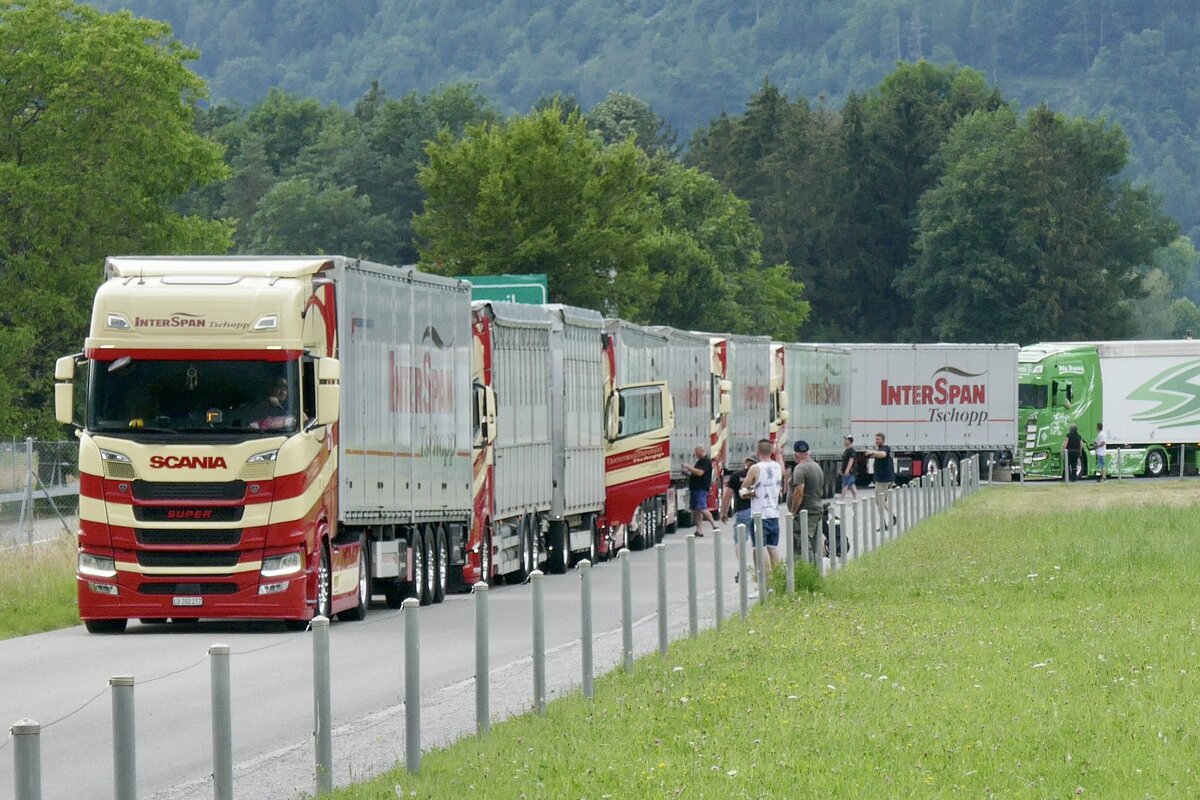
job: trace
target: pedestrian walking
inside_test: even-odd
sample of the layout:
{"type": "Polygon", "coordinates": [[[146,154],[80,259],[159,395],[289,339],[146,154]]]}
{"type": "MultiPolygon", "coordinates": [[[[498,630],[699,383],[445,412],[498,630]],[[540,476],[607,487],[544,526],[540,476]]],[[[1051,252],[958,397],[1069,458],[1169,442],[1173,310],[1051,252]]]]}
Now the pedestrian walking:
{"type": "Polygon", "coordinates": [[[888,528],[890,523],[895,521],[895,516],[891,509],[889,494],[894,482],[894,470],[891,449],[886,443],[886,437],[884,433],[880,432],[875,434],[874,449],[865,450],[864,454],[869,458],[873,459],[873,471],[875,491],[874,497],[879,517],[883,528],[888,528]]]}
{"type": "Polygon", "coordinates": [[[857,453],[854,447],[854,438],[848,435],[844,437],[844,449],[841,456],[840,475],[841,486],[840,499],[845,500],[848,491],[856,500],[858,496],[856,486],[857,474],[856,463],[857,453]]]}
{"type": "Polygon", "coordinates": [[[695,446],[693,453],[695,460],[694,464],[688,465],[685,460],[682,465],[682,470],[688,475],[689,505],[696,529],[695,535],[700,538],[704,537],[703,522],[707,521],[714,532],[716,528],[716,523],[708,506],[709,491],[711,491],[713,470],[712,462],[703,446],[695,446]]]}
{"type": "Polygon", "coordinates": [[[1106,475],[1107,435],[1103,428],[1103,424],[1098,422],[1097,425],[1097,431],[1093,446],[1096,456],[1096,460],[1098,472],[1097,478],[1098,482],[1104,482],[1106,475]]]}
{"type": "Polygon", "coordinates": [[[1081,473],[1081,460],[1083,453],[1083,440],[1076,425],[1071,425],[1064,441],[1064,449],[1067,460],[1067,481],[1075,481],[1081,473]]]}

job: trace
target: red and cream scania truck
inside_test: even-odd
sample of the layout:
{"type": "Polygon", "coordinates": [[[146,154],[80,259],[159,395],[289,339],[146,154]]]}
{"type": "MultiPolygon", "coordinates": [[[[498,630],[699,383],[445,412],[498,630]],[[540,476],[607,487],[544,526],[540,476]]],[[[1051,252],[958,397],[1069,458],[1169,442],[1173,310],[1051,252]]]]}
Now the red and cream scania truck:
{"type": "Polygon", "coordinates": [[[406,595],[437,603],[456,584],[527,572],[546,552],[553,568],[568,557],[563,548],[589,554],[611,526],[629,525],[638,509],[667,490],[672,409],[665,385],[653,382],[626,390],[609,380],[598,318],[589,312],[538,308],[524,315],[500,303],[471,309],[468,283],[333,256],[108,258],[83,354],[58,359],[55,403],[58,420],[78,426],[81,480],[78,574],[79,612],[90,632],[120,632],[129,619],[277,618],[299,628],[316,614],[361,620],[374,593],[395,607],[406,595]],[[586,380],[554,381],[554,337],[573,338],[592,371],[586,380]],[[572,471],[559,429],[576,434],[586,424],[588,469],[572,471]],[[584,322],[571,337],[555,326],[554,317],[584,322]],[[554,497],[556,483],[574,499],[569,506],[554,497]],[[519,356],[539,336],[548,343],[519,356]],[[586,409],[554,421],[566,409],[586,409]]]}

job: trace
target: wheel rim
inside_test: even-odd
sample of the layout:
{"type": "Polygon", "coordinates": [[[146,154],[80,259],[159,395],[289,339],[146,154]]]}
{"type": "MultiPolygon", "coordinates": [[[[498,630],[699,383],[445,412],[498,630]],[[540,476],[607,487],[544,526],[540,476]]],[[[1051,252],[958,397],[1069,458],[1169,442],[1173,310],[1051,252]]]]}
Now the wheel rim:
{"type": "Polygon", "coordinates": [[[427,570],[427,579],[425,589],[431,596],[434,588],[433,583],[436,579],[435,570],[437,566],[435,562],[435,550],[436,544],[434,540],[434,532],[428,529],[424,538],[425,564],[427,570]]]}
{"type": "Polygon", "coordinates": [[[480,559],[481,571],[480,580],[486,582],[491,580],[491,557],[492,551],[490,535],[485,533],[481,542],[480,559]]]}
{"type": "Polygon", "coordinates": [[[1162,454],[1158,451],[1152,451],[1148,457],[1148,471],[1152,474],[1156,475],[1164,470],[1162,454]]]}
{"type": "Polygon", "coordinates": [[[413,582],[418,598],[424,594],[425,588],[426,565],[425,560],[425,550],[422,536],[418,541],[414,543],[414,571],[413,582]]]}
{"type": "Polygon", "coordinates": [[[448,548],[444,532],[439,531],[438,540],[438,575],[439,587],[444,591],[447,584],[448,572],[448,548]]]}
{"type": "Polygon", "coordinates": [[[367,556],[367,547],[365,542],[360,552],[359,563],[359,603],[364,608],[369,604],[368,583],[367,556]]]}
{"type": "Polygon", "coordinates": [[[318,573],[317,602],[317,609],[318,615],[329,618],[331,613],[331,591],[329,585],[329,579],[330,573],[328,556],[323,546],[319,560],[318,573]]]}

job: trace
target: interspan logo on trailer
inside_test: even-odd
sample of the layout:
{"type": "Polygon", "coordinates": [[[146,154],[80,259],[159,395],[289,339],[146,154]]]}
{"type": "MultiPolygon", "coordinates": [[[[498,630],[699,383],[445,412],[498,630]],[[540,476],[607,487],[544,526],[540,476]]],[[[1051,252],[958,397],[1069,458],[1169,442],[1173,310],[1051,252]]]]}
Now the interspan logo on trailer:
{"type": "Polygon", "coordinates": [[[987,388],[985,383],[965,380],[955,381],[951,376],[963,379],[977,378],[986,375],[987,371],[974,373],[948,366],[935,370],[931,377],[931,382],[924,384],[892,384],[887,379],[880,380],[880,401],[882,406],[903,406],[908,407],[929,406],[929,422],[962,422],[970,426],[980,426],[988,420],[989,412],[984,408],[965,409],[961,406],[983,407],[987,402],[987,388]]]}

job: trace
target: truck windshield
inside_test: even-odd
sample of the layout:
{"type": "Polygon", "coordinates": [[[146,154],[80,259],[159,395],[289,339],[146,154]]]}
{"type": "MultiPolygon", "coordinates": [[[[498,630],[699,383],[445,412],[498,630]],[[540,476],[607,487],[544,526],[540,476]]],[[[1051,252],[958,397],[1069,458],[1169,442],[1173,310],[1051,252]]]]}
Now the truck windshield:
{"type": "Polygon", "coordinates": [[[295,433],[299,427],[298,365],[293,362],[197,360],[191,361],[143,360],[124,357],[110,362],[93,360],[91,367],[87,425],[92,432],[153,433],[193,436],[238,433],[275,435],[295,433]]]}
{"type": "Polygon", "coordinates": [[[1018,405],[1020,408],[1043,409],[1047,407],[1048,403],[1048,391],[1046,386],[1037,384],[1020,383],[1018,390],[1018,405]]]}

